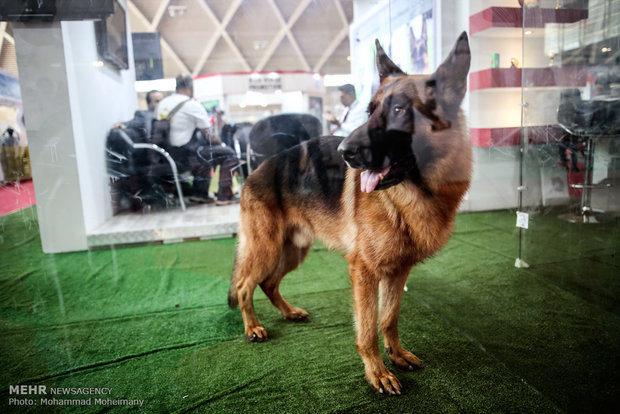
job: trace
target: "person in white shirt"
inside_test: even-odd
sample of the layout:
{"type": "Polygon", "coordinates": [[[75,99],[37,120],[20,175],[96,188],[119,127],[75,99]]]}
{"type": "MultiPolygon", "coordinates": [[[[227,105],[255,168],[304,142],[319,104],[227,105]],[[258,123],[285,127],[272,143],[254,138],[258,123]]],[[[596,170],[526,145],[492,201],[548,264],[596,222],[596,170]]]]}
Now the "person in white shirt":
{"type": "Polygon", "coordinates": [[[331,124],[335,125],[335,128],[329,133],[332,135],[342,136],[346,137],[355,129],[367,121],[368,117],[366,109],[356,98],[356,94],[355,87],[350,84],[346,84],[339,87],[340,95],[340,101],[346,108],[339,120],[329,111],[327,111],[327,121],[331,124]]]}
{"type": "Polygon", "coordinates": [[[190,169],[194,176],[194,182],[190,199],[201,202],[209,202],[208,191],[211,169],[220,164],[220,177],[217,201],[218,205],[230,204],[233,200],[232,185],[232,171],[238,164],[234,150],[224,145],[218,136],[211,131],[210,124],[210,119],[205,108],[193,98],[193,78],[188,75],[181,75],[176,78],[176,91],[161,101],[157,107],[156,119],[165,119],[176,106],[182,103],[170,121],[170,141],[167,149],[181,170],[190,169]]]}

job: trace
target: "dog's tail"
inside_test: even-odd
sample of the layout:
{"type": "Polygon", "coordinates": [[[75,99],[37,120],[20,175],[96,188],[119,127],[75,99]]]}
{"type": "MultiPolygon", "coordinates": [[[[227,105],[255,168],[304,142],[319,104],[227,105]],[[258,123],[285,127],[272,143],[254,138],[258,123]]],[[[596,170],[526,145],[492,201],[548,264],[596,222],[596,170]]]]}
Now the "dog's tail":
{"type": "Polygon", "coordinates": [[[233,284],[231,284],[228,295],[228,304],[231,309],[236,309],[238,305],[238,301],[236,289],[233,284]]]}
{"type": "Polygon", "coordinates": [[[235,259],[228,295],[228,304],[231,309],[237,308],[238,304],[238,298],[236,286],[236,280],[237,260],[238,254],[237,252],[235,259]]]}

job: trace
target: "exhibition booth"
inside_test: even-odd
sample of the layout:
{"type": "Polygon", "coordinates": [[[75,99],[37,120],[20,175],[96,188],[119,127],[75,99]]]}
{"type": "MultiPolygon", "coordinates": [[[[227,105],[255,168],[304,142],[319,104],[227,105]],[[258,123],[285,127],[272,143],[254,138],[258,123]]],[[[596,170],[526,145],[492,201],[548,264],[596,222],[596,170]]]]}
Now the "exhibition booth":
{"type": "MultiPolygon", "coordinates": [[[[469,31],[472,53],[468,95],[463,104],[476,159],[473,184],[461,206],[462,212],[527,207],[538,209],[558,204],[567,206],[582,193],[574,186],[584,179],[576,167],[566,172],[557,166],[559,147],[575,147],[557,120],[562,95],[577,89],[583,102],[595,99],[595,82],[604,74],[616,94],[613,46],[604,46],[616,40],[615,26],[607,26],[606,7],[593,4],[550,8],[532,5],[524,16],[515,14],[515,7],[506,0],[491,7],[476,1],[457,7],[458,13],[445,13],[444,3],[420,2],[359,3],[348,27],[348,78],[356,87],[360,105],[366,106],[377,83],[374,61],[374,38],[387,46],[395,63],[409,73],[430,73],[441,61],[461,29],[469,31]],[[597,52],[588,63],[573,63],[585,44],[597,52]],[[534,169],[525,167],[531,155],[536,160],[534,169]],[[538,162],[542,152],[550,152],[545,163],[538,162]],[[415,49],[424,48],[416,58],[415,49]]],[[[145,212],[167,214],[166,219],[157,222],[175,223],[193,212],[180,209],[182,203],[168,199],[168,194],[158,203],[136,202],[145,192],[139,188],[118,197],[106,160],[106,136],[112,124],[130,119],[136,107],[144,108],[144,91],[138,95],[133,85],[137,76],[144,76],[144,43],[140,43],[139,61],[135,59],[130,24],[135,5],[114,1],[106,19],[108,37],[125,35],[123,54],[103,48],[102,25],[95,20],[106,8],[83,10],[81,19],[75,13],[46,22],[33,18],[14,19],[12,31],[22,84],[23,106],[28,113],[28,143],[38,181],[34,179],[44,250],[48,252],[72,251],[113,244],[229,236],[235,233],[237,207],[228,207],[229,213],[203,214],[204,222],[191,222],[192,229],[167,229],[152,223],[151,217],[134,217],[145,212]],[[115,197],[128,198],[118,206],[115,197]],[[31,140],[40,133],[49,138],[31,140]],[[128,214],[117,216],[129,204],[128,214]],[[40,108],[55,108],[57,115],[40,108]],[[50,70],[40,71],[52,62],[50,70]]],[[[324,135],[332,129],[323,116],[326,110],[341,115],[345,109],[338,101],[337,85],[325,86],[325,73],[295,69],[286,60],[273,70],[215,72],[195,76],[194,96],[210,114],[215,133],[222,134],[222,125],[252,125],[261,119],[282,113],[307,113],[318,118],[324,135]]],[[[618,166],[613,138],[598,142],[588,178],[592,183],[615,180],[618,166]]],[[[617,194],[613,187],[593,187],[587,196],[593,210],[617,211],[617,194]]],[[[166,40],[156,36],[155,58],[153,62],[165,63],[166,40]]],[[[242,162],[249,161],[243,136],[235,149],[242,162]]],[[[245,178],[243,173],[234,178],[237,191],[245,178]]],[[[164,27],[168,20],[178,22],[179,17],[164,19],[160,23],[164,27]]],[[[291,60],[292,50],[282,53],[291,60]]],[[[256,68],[268,68],[262,60],[256,68]]]]}

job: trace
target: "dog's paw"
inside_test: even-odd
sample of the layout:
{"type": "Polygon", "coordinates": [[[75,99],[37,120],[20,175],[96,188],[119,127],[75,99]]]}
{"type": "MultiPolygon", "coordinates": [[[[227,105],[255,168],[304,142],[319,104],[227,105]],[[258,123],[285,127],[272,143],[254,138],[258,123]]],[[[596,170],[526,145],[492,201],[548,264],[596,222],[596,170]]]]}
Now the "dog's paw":
{"type": "Polygon", "coordinates": [[[412,353],[403,349],[397,352],[395,352],[388,348],[386,350],[389,359],[392,364],[398,368],[405,371],[411,371],[422,368],[422,363],[420,359],[412,353]]]}
{"type": "Polygon", "coordinates": [[[401,395],[401,385],[399,381],[396,376],[386,369],[380,372],[376,372],[368,373],[367,371],[366,378],[368,383],[373,390],[378,393],[389,395],[401,395]]]}
{"type": "Polygon", "coordinates": [[[306,322],[309,316],[309,313],[302,309],[298,308],[292,308],[291,311],[284,315],[286,319],[291,321],[298,322],[306,322]]]}
{"type": "Polygon", "coordinates": [[[264,342],[268,340],[269,338],[267,332],[263,327],[259,325],[253,328],[248,328],[246,331],[246,336],[249,341],[254,342],[264,342]]]}

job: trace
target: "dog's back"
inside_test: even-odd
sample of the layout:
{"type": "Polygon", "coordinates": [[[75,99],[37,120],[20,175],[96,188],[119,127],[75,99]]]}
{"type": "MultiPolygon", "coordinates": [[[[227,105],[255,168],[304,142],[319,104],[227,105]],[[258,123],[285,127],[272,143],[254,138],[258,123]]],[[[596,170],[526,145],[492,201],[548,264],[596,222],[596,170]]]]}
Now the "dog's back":
{"type": "MultiPolygon", "coordinates": [[[[269,158],[254,172],[248,178],[242,191],[240,220],[238,236],[239,241],[238,256],[248,244],[263,238],[281,241],[288,240],[299,249],[304,250],[312,244],[315,233],[326,234],[325,241],[331,247],[341,250],[343,244],[338,235],[336,222],[342,221],[343,193],[346,171],[346,165],[336,149],[343,138],[334,136],[326,136],[312,139],[269,158]]],[[[228,297],[229,307],[234,308],[238,303],[236,290],[237,257],[228,297]]]]}

